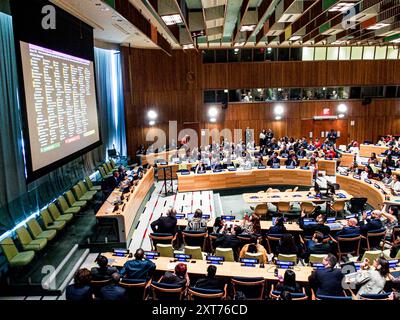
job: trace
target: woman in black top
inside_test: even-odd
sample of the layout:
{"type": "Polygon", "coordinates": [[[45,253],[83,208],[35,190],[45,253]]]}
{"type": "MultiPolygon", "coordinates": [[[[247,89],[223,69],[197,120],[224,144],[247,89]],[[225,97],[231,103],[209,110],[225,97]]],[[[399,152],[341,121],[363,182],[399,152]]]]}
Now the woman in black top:
{"type": "Polygon", "coordinates": [[[275,290],[275,291],[295,293],[302,293],[302,289],[300,285],[296,282],[296,275],[294,271],[289,269],[287,270],[286,270],[283,279],[281,276],[279,279],[280,282],[276,285],[275,290]]]}
{"type": "Polygon", "coordinates": [[[276,219],[274,226],[273,226],[268,230],[268,234],[273,235],[283,234],[287,231],[284,225],[284,218],[282,217],[280,217],[276,219]]]}
{"type": "Polygon", "coordinates": [[[289,233],[285,233],[281,238],[277,247],[277,252],[281,254],[294,254],[298,255],[299,254],[299,250],[295,242],[293,235],[292,235],[289,233]]]}

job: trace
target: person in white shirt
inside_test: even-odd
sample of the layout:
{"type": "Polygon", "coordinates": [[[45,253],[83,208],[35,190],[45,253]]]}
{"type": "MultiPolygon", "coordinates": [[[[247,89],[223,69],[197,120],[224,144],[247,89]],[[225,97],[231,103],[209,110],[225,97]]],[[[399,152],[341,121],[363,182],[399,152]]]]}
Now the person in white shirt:
{"type": "Polygon", "coordinates": [[[400,195],[400,175],[393,175],[393,180],[391,184],[390,185],[391,190],[392,190],[395,195],[400,195]]]}

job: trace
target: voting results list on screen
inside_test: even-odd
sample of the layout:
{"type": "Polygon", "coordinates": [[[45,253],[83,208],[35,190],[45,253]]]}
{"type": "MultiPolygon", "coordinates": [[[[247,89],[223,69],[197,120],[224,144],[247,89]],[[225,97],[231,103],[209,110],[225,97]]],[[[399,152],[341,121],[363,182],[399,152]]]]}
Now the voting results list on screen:
{"type": "Polygon", "coordinates": [[[98,119],[94,78],[94,67],[92,61],[87,60],[51,50],[39,46],[21,42],[21,50],[29,133],[32,169],[37,170],[78,151],[99,141],[98,119]]]}

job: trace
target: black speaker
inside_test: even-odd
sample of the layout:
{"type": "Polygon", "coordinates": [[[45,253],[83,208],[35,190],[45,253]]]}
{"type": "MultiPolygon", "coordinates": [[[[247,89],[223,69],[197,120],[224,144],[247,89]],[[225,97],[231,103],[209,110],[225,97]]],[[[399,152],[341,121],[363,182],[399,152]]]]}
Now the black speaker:
{"type": "Polygon", "coordinates": [[[362,102],[362,105],[367,105],[371,104],[372,100],[372,98],[370,97],[365,97],[362,102]]]}

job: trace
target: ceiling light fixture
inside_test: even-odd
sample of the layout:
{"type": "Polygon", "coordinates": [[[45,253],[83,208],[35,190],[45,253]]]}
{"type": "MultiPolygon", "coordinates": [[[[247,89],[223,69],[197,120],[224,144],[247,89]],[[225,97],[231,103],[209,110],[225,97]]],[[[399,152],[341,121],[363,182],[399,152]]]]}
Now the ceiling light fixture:
{"type": "Polygon", "coordinates": [[[240,42],[235,43],[235,45],[233,46],[238,47],[244,46],[245,42],[244,41],[240,42]]]}
{"type": "Polygon", "coordinates": [[[332,12],[345,12],[355,5],[355,3],[343,2],[341,2],[337,4],[327,11],[332,12]]]}
{"type": "Polygon", "coordinates": [[[167,15],[161,16],[162,19],[167,26],[176,24],[180,24],[183,23],[182,16],[181,18],[180,14],[170,14],[172,15],[167,15]]]}
{"type": "Polygon", "coordinates": [[[255,24],[251,25],[242,25],[240,31],[243,32],[250,32],[254,31],[254,30],[256,26],[255,24]]]}
{"type": "Polygon", "coordinates": [[[194,49],[194,44],[187,44],[182,46],[184,50],[187,49],[194,49]]]}
{"type": "Polygon", "coordinates": [[[302,36],[296,35],[294,35],[290,37],[289,40],[290,41],[296,41],[302,38],[300,37],[302,36]]]}
{"type": "Polygon", "coordinates": [[[387,23],[376,23],[376,24],[366,28],[368,29],[366,30],[378,30],[385,27],[391,25],[387,23]]]}

